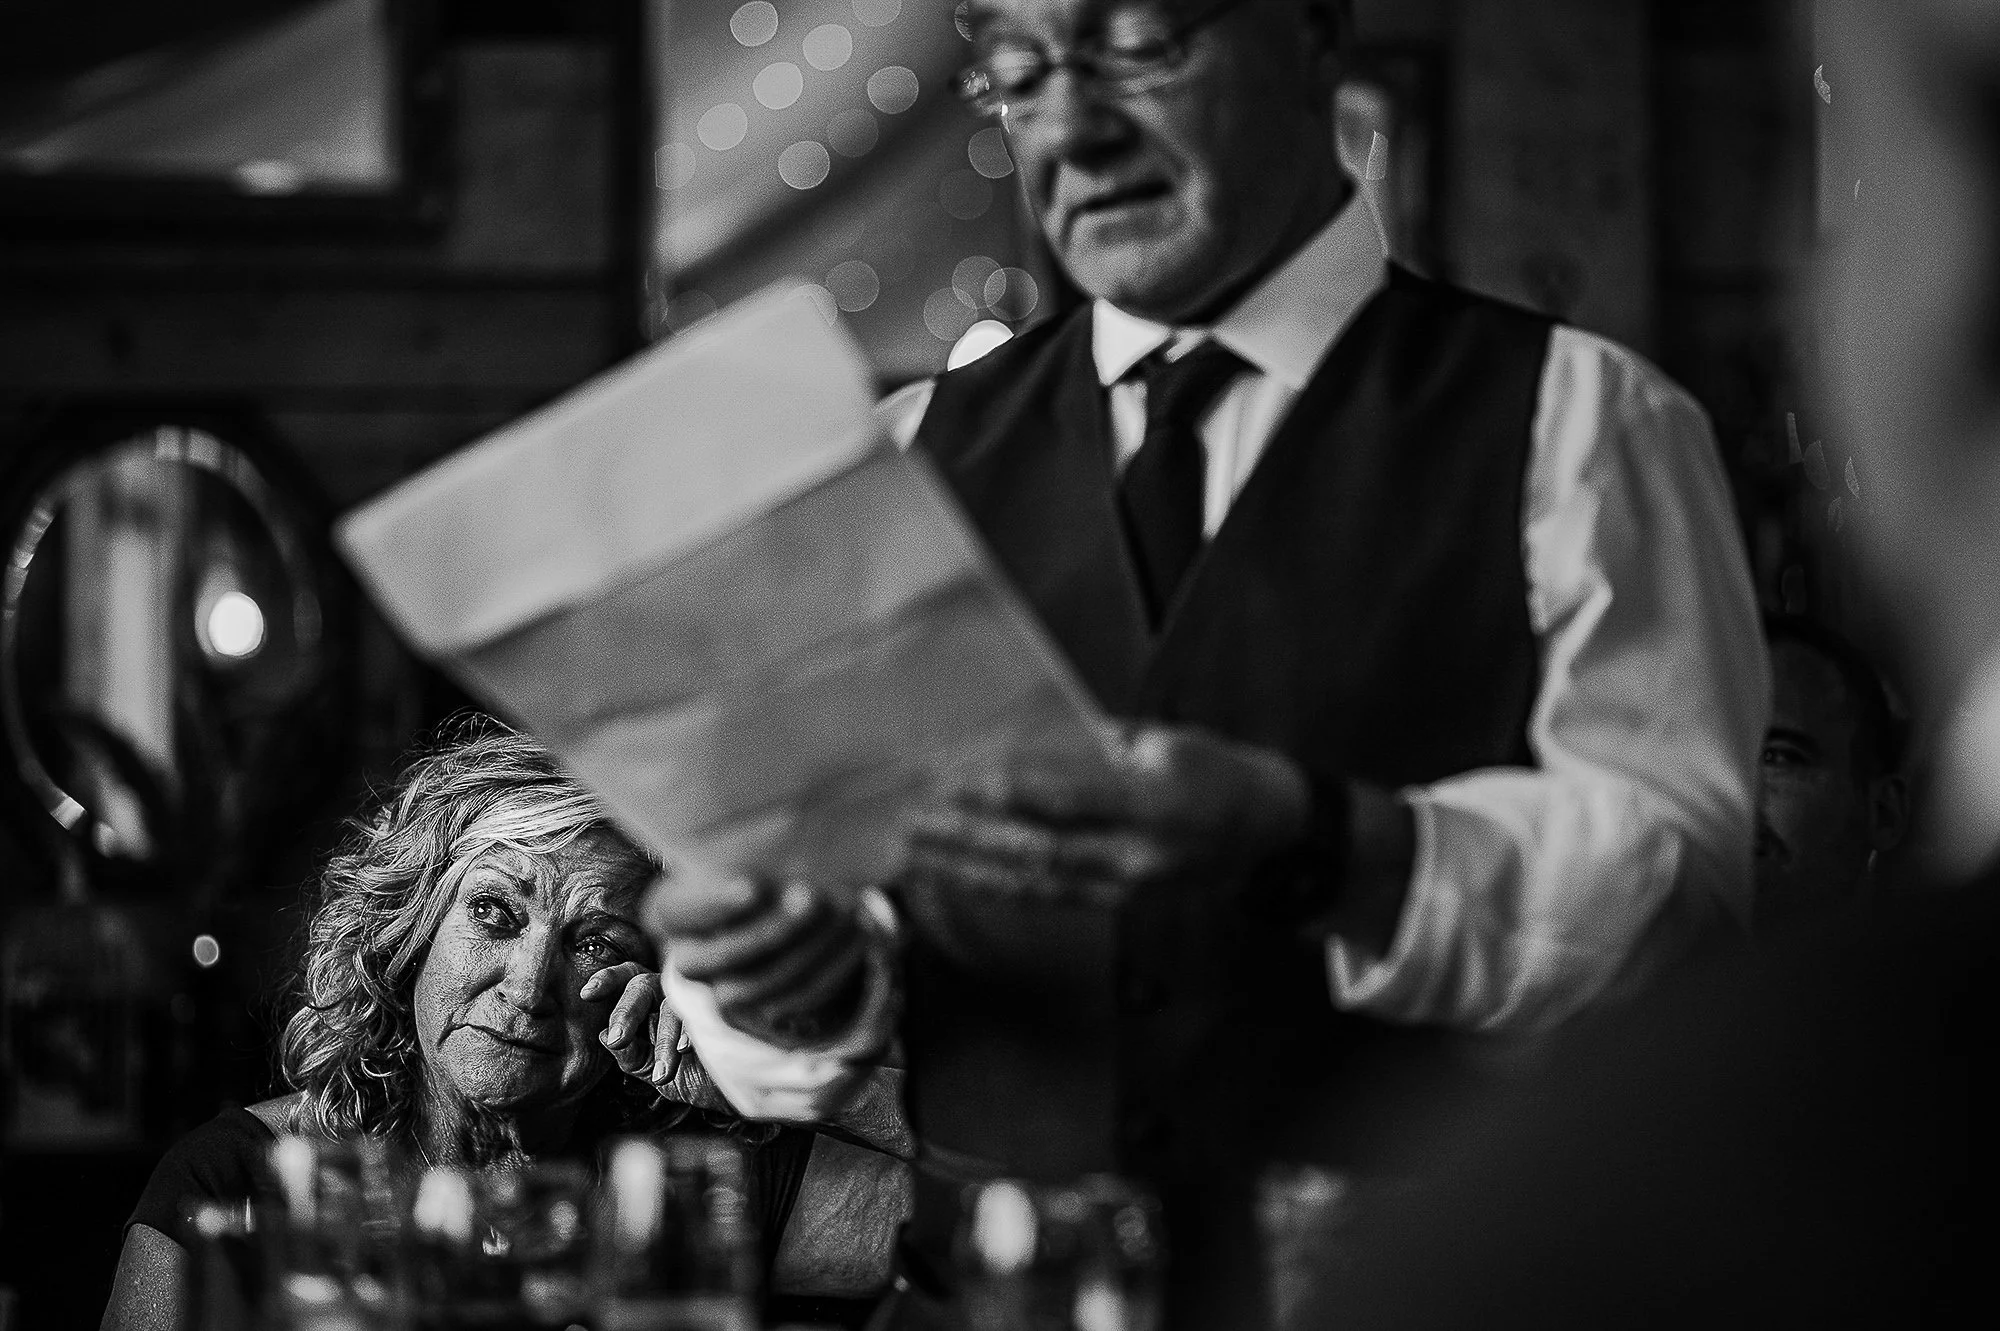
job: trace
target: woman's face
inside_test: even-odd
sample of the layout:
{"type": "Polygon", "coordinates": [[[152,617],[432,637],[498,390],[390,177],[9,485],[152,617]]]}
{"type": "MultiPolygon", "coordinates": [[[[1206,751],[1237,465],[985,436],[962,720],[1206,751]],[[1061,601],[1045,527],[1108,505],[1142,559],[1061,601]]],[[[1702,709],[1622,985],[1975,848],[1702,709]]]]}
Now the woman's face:
{"type": "Polygon", "coordinates": [[[634,917],[647,872],[641,863],[601,835],[592,833],[555,856],[533,857],[501,848],[482,854],[465,873],[431,944],[414,987],[414,1015],[430,1088],[438,1096],[509,1114],[529,1113],[575,1102],[614,1065],[598,1041],[617,993],[587,1003],[578,996],[583,983],[598,970],[630,960],[654,964],[653,948],[634,917]]]}

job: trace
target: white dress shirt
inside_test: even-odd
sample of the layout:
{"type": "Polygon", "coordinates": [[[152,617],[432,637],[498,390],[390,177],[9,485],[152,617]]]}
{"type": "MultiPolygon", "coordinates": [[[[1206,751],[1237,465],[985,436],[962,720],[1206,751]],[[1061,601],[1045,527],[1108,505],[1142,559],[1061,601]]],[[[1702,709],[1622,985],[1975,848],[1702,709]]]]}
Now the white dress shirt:
{"type": "MultiPolygon", "coordinates": [[[[1334,938],[1327,944],[1330,1000],[1386,1019],[1480,1030],[1541,1030],[1672,959],[1690,931],[1718,913],[1748,920],[1756,762],[1767,720],[1770,684],[1758,612],[1728,489],[1704,411],[1637,354],[1591,334],[1557,326],[1543,367],[1524,484],[1521,545],[1541,678],[1527,729],[1537,767],[1479,769],[1401,792],[1415,814],[1416,850],[1409,895],[1386,956],[1334,938]]],[[[1248,363],[1199,423],[1206,455],[1205,530],[1213,534],[1317,364],[1388,275],[1379,233],[1365,207],[1354,203],[1211,328],[1176,331],[1098,302],[1093,309],[1093,349],[1121,464],[1138,450],[1145,428],[1144,383],[1127,371],[1163,345],[1213,337],[1248,363]]],[[[668,973],[669,994],[717,1086],[752,1116],[815,1119],[844,1094],[862,1059],[884,1046],[895,1008],[884,963],[862,1019],[848,1037],[817,1051],[773,1050],[724,1027],[706,990],[668,973]]],[[[933,389],[927,380],[890,397],[879,410],[886,428],[904,444],[914,436],[933,389]]]]}

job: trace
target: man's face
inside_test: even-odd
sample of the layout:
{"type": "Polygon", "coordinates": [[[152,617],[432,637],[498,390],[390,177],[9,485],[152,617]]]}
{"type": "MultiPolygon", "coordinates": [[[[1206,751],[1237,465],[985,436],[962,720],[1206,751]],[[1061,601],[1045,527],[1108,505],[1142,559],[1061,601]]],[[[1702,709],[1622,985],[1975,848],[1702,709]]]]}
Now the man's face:
{"type": "MultiPolygon", "coordinates": [[[[1331,213],[1344,188],[1334,144],[1330,64],[1299,0],[1243,0],[1242,5],[1187,37],[1188,58],[1173,81],[1140,93],[1115,96],[1069,69],[1051,73],[1029,103],[1010,108],[1005,124],[1027,202],[1070,275],[1087,291],[1140,316],[1185,323],[1211,318],[1331,213]]],[[[971,0],[967,13],[976,53],[1023,45],[1057,56],[1082,44],[1108,44],[1191,11],[1198,0],[971,0]]]]}
{"type": "Polygon", "coordinates": [[[595,971],[630,960],[651,964],[654,950],[635,919],[644,873],[629,854],[608,854],[599,839],[587,837],[555,856],[532,857],[501,848],[481,856],[465,874],[425,957],[415,986],[413,1009],[427,1078],[435,1095],[504,1113],[531,1113],[574,1102],[613,1066],[597,1038],[618,994],[586,1003],[578,992],[595,971]]]}
{"type": "Polygon", "coordinates": [[[1772,647],[1774,689],[1772,719],[1762,752],[1755,868],[1758,922],[1850,901],[1861,888],[1873,842],[1871,830],[1871,794],[1866,776],[1854,768],[1858,715],[1840,671],[1819,653],[1799,643],[1781,640],[1772,647]]]}

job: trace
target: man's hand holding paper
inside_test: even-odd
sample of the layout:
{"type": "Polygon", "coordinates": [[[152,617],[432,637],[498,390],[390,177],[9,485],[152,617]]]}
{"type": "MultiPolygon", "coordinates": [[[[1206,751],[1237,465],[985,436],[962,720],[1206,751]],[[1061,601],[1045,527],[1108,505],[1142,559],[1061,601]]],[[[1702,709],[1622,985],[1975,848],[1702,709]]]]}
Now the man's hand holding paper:
{"type": "Polygon", "coordinates": [[[1079,762],[1066,753],[1030,753],[965,774],[950,797],[916,813],[906,842],[902,880],[915,889],[990,891],[1111,905],[1150,885],[1197,876],[1220,882],[1240,881],[1259,866],[1298,844],[1305,836],[1310,795],[1303,773],[1283,755],[1192,728],[1151,726],[1136,729],[1107,762],[1079,762]]]}

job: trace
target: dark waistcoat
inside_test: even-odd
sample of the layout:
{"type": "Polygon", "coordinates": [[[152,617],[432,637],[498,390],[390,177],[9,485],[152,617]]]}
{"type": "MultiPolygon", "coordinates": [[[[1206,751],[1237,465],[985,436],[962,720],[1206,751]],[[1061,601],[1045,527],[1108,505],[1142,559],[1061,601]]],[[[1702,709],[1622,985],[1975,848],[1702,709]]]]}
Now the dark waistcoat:
{"type": "MultiPolygon", "coordinates": [[[[1151,632],[1120,527],[1106,398],[1094,372],[1087,306],[941,378],[916,440],[1108,713],[1196,725],[1286,752],[1314,774],[1359,777],[1393,788],[1487,766],[1532,764],[1524,733],[1538,677],[1521,554],[1523,476],[1550,326],[1543,318],[1396,272],[1326,355],[1188,576],[1160,632],[1151,632]]],[[[1019,1175],[1057,1180],[1103,1169],[1150,1179],[1171,1192],[1175,1178],[1215,1171],[1220,1152],[1252,1155],[1286,1149],[1287,1111],[1339,1077],[1373,1024],[1333,1012],[1323,949],[1263,931],[1222,906],[1222,884],[1161,891],[1120,912],[907,891],[902,902],[911,925],[905,1026],[914,1126],[927,1142],[1019,1175]]]]}

